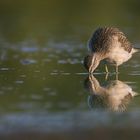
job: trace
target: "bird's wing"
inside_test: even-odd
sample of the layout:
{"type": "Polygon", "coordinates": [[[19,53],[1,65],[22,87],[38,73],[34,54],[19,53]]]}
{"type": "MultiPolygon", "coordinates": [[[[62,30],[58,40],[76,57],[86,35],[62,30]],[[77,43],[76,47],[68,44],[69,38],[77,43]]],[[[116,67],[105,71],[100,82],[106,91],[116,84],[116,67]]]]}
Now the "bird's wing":
{"type": "Polygon", "coordinates": [[[119,32],[118,35],[118,40],[121,44],[121,48],[122,47],[129,53],[130,53],[132,49],[132,45],[125,36],[122,32],[119,32]]]}
{"type": "Polygon", "coordinates": [[[109,36],[107,28],[98,28],[93,34],[90,40],[89,39],[89,43],[88,46],[90,51],[95,53],[98,52],[103,52],[101,53],[106,52],[107,52],[110,42],[110,38],[107,36],[109,36]]]}
{"type": "Polygon", "coordinates": [[[95,51],[95,53],[98,52],[107,53],[112,45],[112,38],[113,36],[117,36],[118,37],[118,41],[120,42],[122,47],[129,53],[130,53],[132,49],[132,45],[131,44],[126,37],[124,33],[119,30],[118,28],[105,27],[103,28],[98,28],[93,34],[90,40],[89,39],[89,43],[88,46],[90,51],[94,53],[95,51]]]}

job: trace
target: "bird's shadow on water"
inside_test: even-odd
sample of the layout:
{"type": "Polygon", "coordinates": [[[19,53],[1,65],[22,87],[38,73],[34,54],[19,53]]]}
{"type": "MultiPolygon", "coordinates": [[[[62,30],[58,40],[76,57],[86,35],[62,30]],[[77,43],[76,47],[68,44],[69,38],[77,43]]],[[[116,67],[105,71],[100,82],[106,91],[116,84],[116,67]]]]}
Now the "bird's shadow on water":
{"type": "Polygon", "coordinates": [[[100,84],[98,80],[92,75],[87,75],[89,76],[85,79],[84,84],[85,89],[89,92],[89,94],[87,98],[87,103],[90,109],[106,109],[115,112],[123,112],[127,110],[127,107],[132,99],[139,94],[131,89],[133,88],[124,82],[117,79],[113,80],[104,81],[100,84]]]}

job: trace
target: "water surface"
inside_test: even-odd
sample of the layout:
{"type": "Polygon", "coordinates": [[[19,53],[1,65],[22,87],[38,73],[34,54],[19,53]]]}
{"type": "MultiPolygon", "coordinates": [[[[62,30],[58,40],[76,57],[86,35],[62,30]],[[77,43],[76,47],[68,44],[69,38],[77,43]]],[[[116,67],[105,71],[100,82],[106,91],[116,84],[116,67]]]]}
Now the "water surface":
{"type": "MultiPolygon", "coordinates": [[[[140,65],[139,61],[140,57],[140,52],[136,53],[131,60],[119,67],[119,71],[118,80],[116,80],[115,67],[109,66],[110,73],[106,79],[105,69],[103,63],[98,67],[93,76],[89,76],[82,64],[83,58],[88,53],[87,48],[87,41],[95,28],[102,26],[116,26],[125,32],[134,47],[140,48],[140,43],[139,36],[140,32],[139,27],[139,10],[137,1],[116,1],[116,3],[109,1],[103,6],[100,1],[96,2],[87,1],[85,2],[73,2],[67,3],[63,1],[57,2],[39,2],[30,0],[28,3],[24,2],[20,3],[15,0],[14,4],[7,2],[0,2],[1,11],[0,14],[0,98],[0,134],[2,138],[10,138],[17,139],[22,138],[18,135],[23,135],[25,138],[29,136],[33,139],[40,137],[54,139],[59,136],[62,139],[69,138],[73,139],[77,137],[80,139],[84,138],[88,135],[89,139],[96,137],[98,133],[106,138],[110,136],[109,131],[114,135],[121,136],[117,132],[121,131],[125,133],[128,132],[136,136],[139,134],[135,131],[130,130],[140,130],[139,120],[140,114],[140,65]],[[108,3],[112,5],[112,9],[108,10],[108,3]]],[[[127,139],[130,136],[126,135],[127,139]]]]}

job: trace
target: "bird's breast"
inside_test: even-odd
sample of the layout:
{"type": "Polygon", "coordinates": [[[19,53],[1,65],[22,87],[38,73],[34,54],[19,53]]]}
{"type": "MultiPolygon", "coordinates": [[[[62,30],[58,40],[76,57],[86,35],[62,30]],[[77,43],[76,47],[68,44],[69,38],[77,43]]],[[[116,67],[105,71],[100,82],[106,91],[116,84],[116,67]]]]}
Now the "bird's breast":
{"type": "Polygon", "coordinates": [[[108,62],[112,64],[118,65],[118,66],[127,61],[132,57],[132,56],[133,55],[125,50],[124,49],[124,48],[117,46],[119,47],[116,47],[109,52],[107,59],[108,62]]]}

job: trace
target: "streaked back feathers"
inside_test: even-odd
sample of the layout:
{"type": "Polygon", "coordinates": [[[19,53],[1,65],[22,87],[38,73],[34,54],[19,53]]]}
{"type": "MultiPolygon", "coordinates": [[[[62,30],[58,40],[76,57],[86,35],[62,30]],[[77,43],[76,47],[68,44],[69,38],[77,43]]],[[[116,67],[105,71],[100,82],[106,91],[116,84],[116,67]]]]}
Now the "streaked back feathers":
{"type": "Polygon", "coordinates": [[[116,37],[117,37],[118,41],[120,42],[122,47],[128,52],[131,52],[132,46],[131,44],[127,39],[123,32],[121,32],[118,28],[108,27],[104,27],[102,28],[98,28],[93,34],[90,40],[89,41],[89,47],[90,51],[94,52],[98,52],[107,53],[110,47],[112,47],[113,42],[113,38],[116,37]]]}

